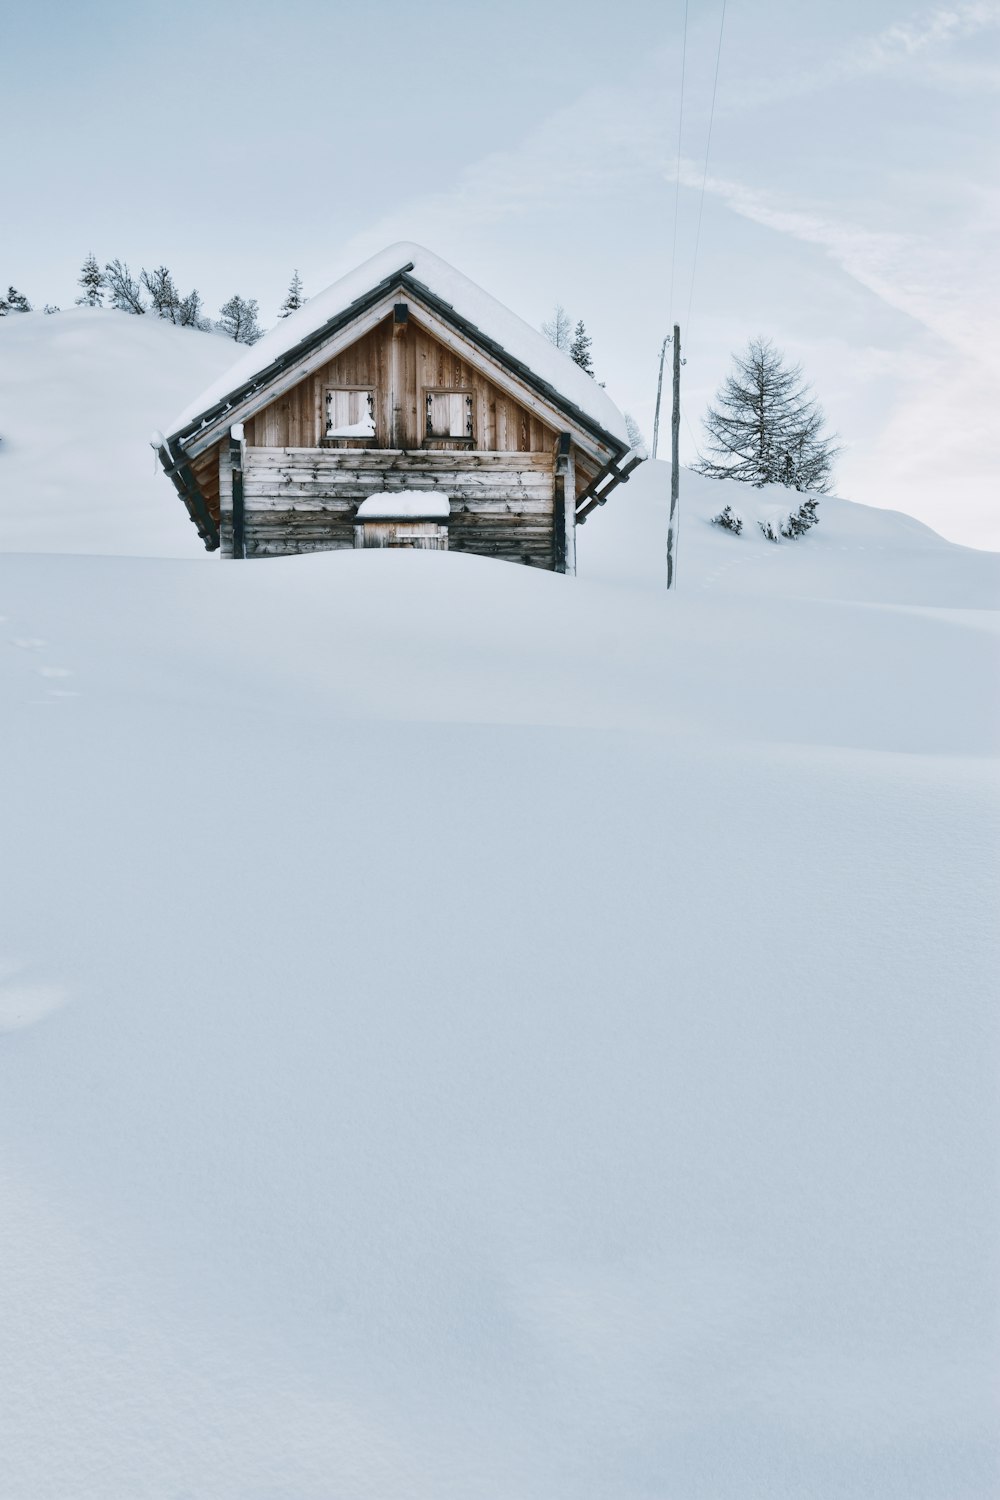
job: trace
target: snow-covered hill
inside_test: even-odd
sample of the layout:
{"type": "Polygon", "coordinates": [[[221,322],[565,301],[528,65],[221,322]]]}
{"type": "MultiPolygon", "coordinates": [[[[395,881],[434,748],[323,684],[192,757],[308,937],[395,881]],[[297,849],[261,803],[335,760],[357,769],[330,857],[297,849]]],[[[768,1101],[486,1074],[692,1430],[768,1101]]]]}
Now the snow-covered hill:
{"type": "Polygon", "coordinates": [[[108,309],[75,308],[54,314],[19,314],[0,319],[0,550],[189,557],[204,556],[203,548],[182,507],[171,503],[172,491],[149,447],[149,437],[171,411],[232,363],[238,351],[230,339],[108,309]]]}
{"type": "MultiPolygon", "coordinates": [[[[78,556],[25,528],[26,555],[0,556],[4,935],[0,959],[0,1493],[4,1500],[326,1500],[331,1495],[414,1500],[748,1499],[985,1500],[995,1493],[996,1252],[997,557],[951,546],[909,518],[828,500],[806,538],[772,546],[752,522],[786,498],[685,478],[678,593],[662,591],[667,467],[648,464],[586,525],[576,581],[463,555],[364,551],[232,566],[198,558],[78,556]],[[739,539],[708,523],[728,499],[748,520],[739,539]]],[[[79,436],[71,528],[83,538],[104,469],[79,436]]],[[[136,395],[139,463],[160,406],[136,395]]],[[[0,463],[32,464],[22,421],[0,463]]],[[[156,349],[181,333],[122,318],[156,349]]],[[[181,507],[149,478],[168,514],[181,507]]]]}

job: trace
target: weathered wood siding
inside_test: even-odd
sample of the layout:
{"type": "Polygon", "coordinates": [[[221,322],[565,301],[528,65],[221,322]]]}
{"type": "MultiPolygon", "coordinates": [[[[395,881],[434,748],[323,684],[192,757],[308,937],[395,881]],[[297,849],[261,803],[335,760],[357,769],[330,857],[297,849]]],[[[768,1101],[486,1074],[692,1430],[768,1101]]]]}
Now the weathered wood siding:
{"type": "MultiPolygon", "coordinates": [[[[555,513],[555,468],[560,428],[547,422],[519,398],[496,383],[499,372],[478,367],[473,347],[449,348],[449,334],[421,326],[421,309],[413,308],[403,332],[388,314],[325,364],[319,364],[260,411],[245,417],[244,496],[247,558],[353,546],[355,508],[367,495],[391,489],[440,489],[453,500],[448,549],[498,556],[546,568],[574,569],[575,497],[600,470],[601,459],[578,450],[560,470],[559,519],[555,513]],[[375,435],[357,439],[325,440],[326,394],[329,387],[373,391],[375,435]],[[471,441],[427,438],[428,392],[469,394],[473,425],[471,441]]],[[[227,438],[196,458],[201,486],[220,522],[222,556],[232,556],[232,519],[227,438]]]]}
{"type": "MultiPolygon", "coordinates": [[[[480,451],[532,453],[550,449],[558,433],[483,375],[474,365],[457,356],[412,319],[405,335],[394,337],[392,319],[387,320],[245,422],[247,444],[253,447],[310,447],[320,445],[325,427],[324,393],[327,386],[372,387],[375,393],[376,438],[350,442],[350,448],[421,448],[426,439],[425,391],[470,391],[473,397],[474,447],[480,451]]],[[[461,444],[438,439],[433,446],[437,451],[461,448],[461,444]]]]}
{"type": "MultiPolygon", "coordinates": [[[[447,494],[450,500],[449,549],[498,556],[548,569],[554,566],[553,451],[470,452],[377,450],[301,447],[256,447],[246,444],[243,485],[247,558],[354,547],[354,520],[358,506],[369,495],[397,490],[424,490],[447,494]]],[[[231,488],[223,471],[221,524],[223,556],[232,556],[231,488]]],[[[227,460],[224,452],[219,466],[225,471],[227,460]]]]}

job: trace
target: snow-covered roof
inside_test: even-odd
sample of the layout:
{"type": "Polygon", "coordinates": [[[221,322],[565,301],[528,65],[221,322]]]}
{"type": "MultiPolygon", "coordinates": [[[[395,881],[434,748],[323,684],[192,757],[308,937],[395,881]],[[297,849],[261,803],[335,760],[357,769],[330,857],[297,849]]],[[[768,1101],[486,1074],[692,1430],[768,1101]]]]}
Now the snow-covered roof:
{"type": "Polygon", "coordinates": [[[422,285],[566,400],[625,446],[629,445],[623,415],[596,381],[538,331],[446,262],[417,243],[403,241],[392,244],[306,302],[299,310],[282,320],[185,408],[166,429],[168,437],[178,433],[247,384],[278,359],[285,357],[379,284],[405,268],[411,278],[422,285]]]}
{"type": "Polygon", "coordinates": [[[437,491],[404,490],[393,492],[381,492],[369,496],[362,501],[356,513],[356,519],[361,520],[418,518],[423,519],[447,519],[450,514],[450,501],[448,496],[437,491]]]}

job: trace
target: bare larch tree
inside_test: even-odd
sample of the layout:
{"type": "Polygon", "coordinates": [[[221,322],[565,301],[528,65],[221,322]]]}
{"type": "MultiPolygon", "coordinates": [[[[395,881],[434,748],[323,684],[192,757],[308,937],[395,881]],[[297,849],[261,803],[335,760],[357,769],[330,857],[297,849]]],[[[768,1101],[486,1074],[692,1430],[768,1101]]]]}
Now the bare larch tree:
{"type": "Polygon", "coordinates": [[[826,494],[831,486],[833,462],[840,451],[834,436],[823,434],[827,419],[804,379],[800,365],[786,366],[783,355],[764,337],[751,338],[745,352],[734,356],[734,370],[726,379],[704,419],[707,453],[695,467],[709,477],[735,479],[758,486],[776,483],[801,491],[826,494]]]}

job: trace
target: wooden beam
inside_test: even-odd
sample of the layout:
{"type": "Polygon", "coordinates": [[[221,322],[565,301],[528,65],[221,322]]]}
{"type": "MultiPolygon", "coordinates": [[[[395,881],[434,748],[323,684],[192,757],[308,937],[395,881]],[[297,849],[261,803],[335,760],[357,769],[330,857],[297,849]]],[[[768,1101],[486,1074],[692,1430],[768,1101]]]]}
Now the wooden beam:
{"type": "Polygon", "coordinates": [[[234,559],[246,559],[245,539],[245,512],[243,482],[243,431],[242,424],[236,424],[231,428],[230,443],[230,458],[232,493],[232,555],[234,559]]]}
{"type": "Polygon", "coordinates": [[[173,460],[168,444],[164,444],[157,451],[165,472],[185,504],[189,514],[205,544],[206,550],[216,550],[220,544],[219,530],[212,517],[205,500],[187,463],[173,460]]]}
{"type": "Polygon", "coordinates": [[[576,518],[577,524],[583,524],[590,512],[598,506],[605,504],[611,492],[620,483],[626,482],[631,474],[638,465],[646,461],[644,457],[636,456],[620,469],[616,467],[604,471],[582,492],[577,501],[576,518]]]}
{"type": "Polygon", "coordinates": [[[575,524],[576,515],[575,480],[572,433],[562,431],[557,442],[555,464],[555,491],[556,495],[554,556],[556,570],[575,577],[576,567],[575,524]]]}
{"type": "Polygon", "coordinates": [[[566,538],[565,543],[566,560],[565,573],[570,576],[575,576],[577,571],[576,550],[576,505],[575,496],[576,480],[574,452],[571,445],[566,462],[566,488],[568,499],[565,517],[566,538]]]}

